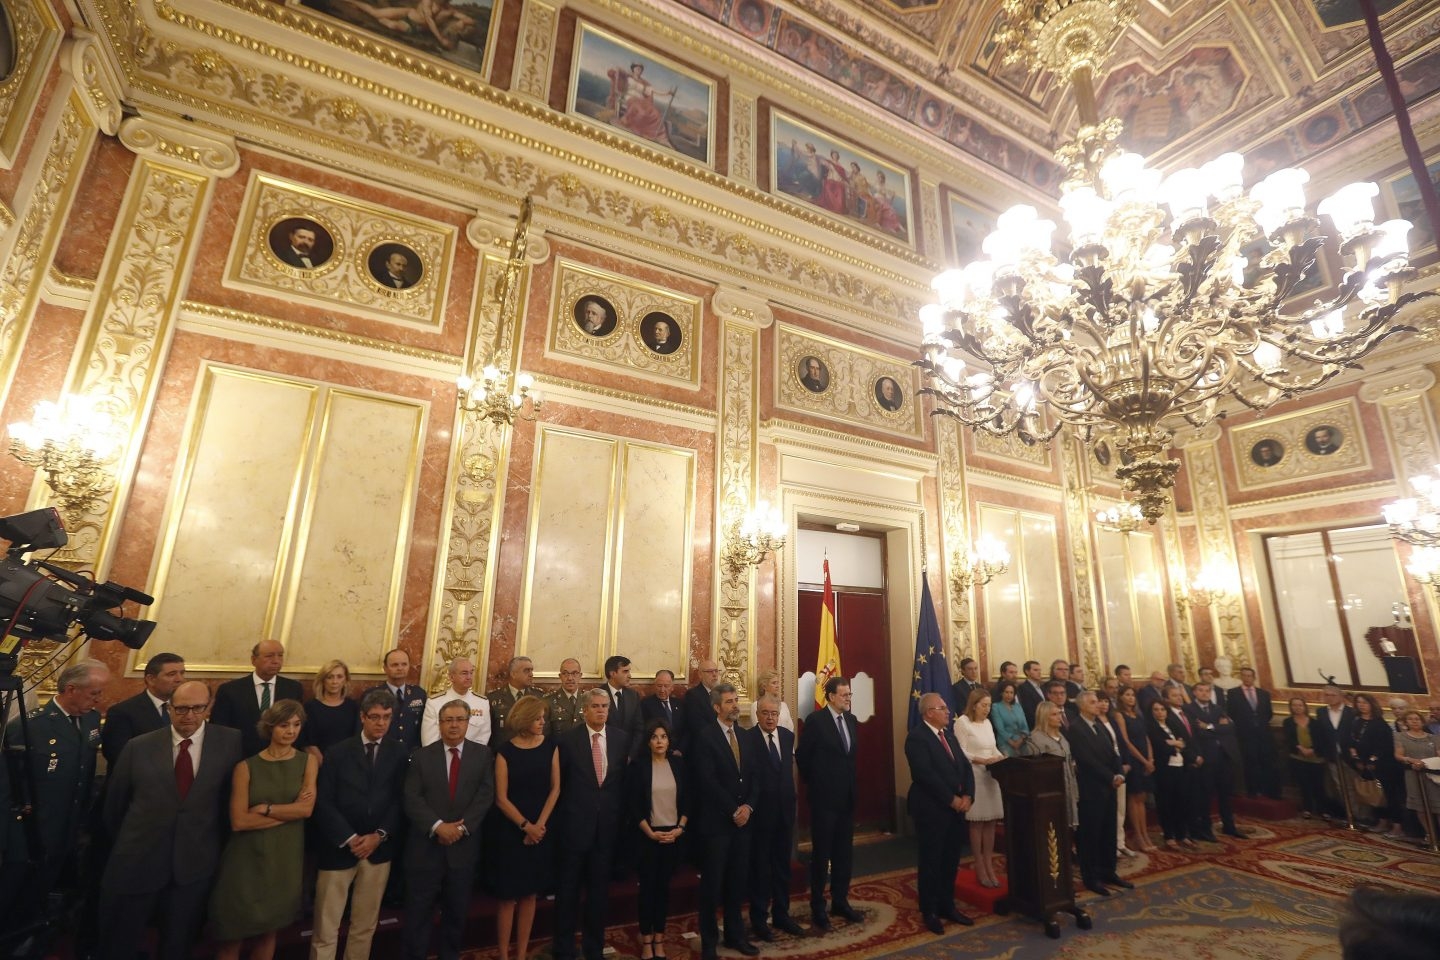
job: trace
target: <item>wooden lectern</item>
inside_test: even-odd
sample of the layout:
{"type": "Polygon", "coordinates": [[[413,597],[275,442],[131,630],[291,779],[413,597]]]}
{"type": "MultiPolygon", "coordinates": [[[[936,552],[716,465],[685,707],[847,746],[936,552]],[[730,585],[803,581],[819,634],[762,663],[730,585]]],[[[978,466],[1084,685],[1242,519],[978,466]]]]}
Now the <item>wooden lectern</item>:
{"type": "Polygon", "coordinates": [[[996,903],[995,913],[1006,916],[1013,909],[1041,921],[1048,937],[1060,938],[1060,926],[1054,915],[1063,910],[1073,914],[1080,929],[1090,929],[1093,923],[1088,913],[1076,905],[1072,873],[1072,831],[1069,824],[1061,758],[1052,756],[1012,757],[986,768],[1001,786],[1004,798],[1008,885],[1008,894],[996,903]]]}

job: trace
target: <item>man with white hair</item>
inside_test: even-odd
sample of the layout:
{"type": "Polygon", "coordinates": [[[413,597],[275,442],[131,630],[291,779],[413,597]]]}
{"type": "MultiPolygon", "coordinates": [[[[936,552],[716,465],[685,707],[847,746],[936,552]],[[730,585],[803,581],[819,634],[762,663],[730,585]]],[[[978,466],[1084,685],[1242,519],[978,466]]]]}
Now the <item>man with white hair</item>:
{"type": "Polygon", "coordinates": [[[452,687],[443,694],[428,699],[422,720],[420,740],[423,747],[438,742],[441,738],[439,715],[443,706],[457,700],[462,700],[470,706],[470,715],[465,739],[488,746],[491,735],[491,709],[488,701],[473,691],[476,668],[468,658],[460,657],[451,662],[448,669],[452,687]]]}

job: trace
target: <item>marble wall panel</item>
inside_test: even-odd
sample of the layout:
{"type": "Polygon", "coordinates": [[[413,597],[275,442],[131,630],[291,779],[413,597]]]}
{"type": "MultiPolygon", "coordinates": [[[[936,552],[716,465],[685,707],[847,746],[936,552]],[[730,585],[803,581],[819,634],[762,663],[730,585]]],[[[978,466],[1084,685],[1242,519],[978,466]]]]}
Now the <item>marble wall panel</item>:
{"type": "Polygon", "coordinates": [[[985,615],[988,658],[995,663],[1008,659],[1019,663],[1032,658],[1047,663],[1054,658],[1070,658],[1063,607],[1065,600],[1061,587],[1057,522],[1054,516],[982,502],[977,505],[979,536],[988,535],[1005,544],[1012,558],[1008,569],[979,590],[985,615]]]}
{"type": "Polygon", "coordinates": [[[247,670],[249,645],[271,632],[281,573],[295,519],[306,452],[310,442],[319,390],[316,386],[244,371],[211,367],[200,380],[183,467],[175,478],[167,534],[160,549],[151,615],[159,624],[138,660],[164,650],[182,655],[193,672],[247,670]]]}
{"type": "MultiPolygon", "coordinates": [[[[84,318],[83,312],[42,302],[37,305],[30,336],[20,346],[21,351],[0,417],[0,423],[6,424],[30,420],[36,404],[42,401],[57,402],[84,318]]],[[[9,515],[24,511],[36,472],[12,457],[0,457],[0,515],[9,515]]]]}
{"type": "Polygon", "coordinates": [[[99,137],[84,176],[79,185],[72,208],[54,258],[54,265],[63,274],[94,280],[99,275],[108,243],[119,215],[131,171],[135,162],[135,155],[115,138],[99,137]]]}
{"type": "Polygon", "coordinates": [[[631,658],[634,676],[652,676],[660,668],[683,672],[688,651],[690,584],[691,520],[694,509],[694,452],[627,442],[624,452],[624,480],[614,601],[616,616],[615,650],[631,658]]]}
{"type": "Polygon", "coordinates": [[[297,670],[306,670],[334,657],[367,669],[394,645],[397,634],[422,441],[427,410],[425,403],[335,390],[328,394],[307,502],[308,507],[282,639],[287,643],[289,660],[297,670]]]}

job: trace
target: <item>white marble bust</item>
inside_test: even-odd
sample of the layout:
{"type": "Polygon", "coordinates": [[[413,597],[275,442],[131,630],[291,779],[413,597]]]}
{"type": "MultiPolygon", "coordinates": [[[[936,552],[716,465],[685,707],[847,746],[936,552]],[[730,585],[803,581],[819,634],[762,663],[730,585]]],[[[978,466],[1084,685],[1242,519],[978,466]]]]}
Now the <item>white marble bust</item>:
{"type": "Polygon", "coordinates": [[[1217,689],[1228,690],[1240,686],[1240,680],[1231,674],[1233,664],[1230,658],[1222,656],[1215,659],[1214,668],[1216,675],[1212,683],[1217,689]]]}

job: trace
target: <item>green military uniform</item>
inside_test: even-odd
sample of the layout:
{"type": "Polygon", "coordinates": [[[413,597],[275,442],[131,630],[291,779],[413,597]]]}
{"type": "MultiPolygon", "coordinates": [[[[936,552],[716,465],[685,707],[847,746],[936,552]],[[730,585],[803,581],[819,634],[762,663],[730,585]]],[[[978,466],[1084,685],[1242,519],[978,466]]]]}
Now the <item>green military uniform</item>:
{"type": "MultiPolygon", "coordinates": [[[[42,898],[58,877],[67,858],[75,851],[80,831],[86,825],[93,799],[93,786],[100,739],[100,714],[94,710],[71,718],[53,701],[27,715],[29,748],[28,758],[29,776],[17,760],[10,788],[15,804],[30,807],[41,849],[39,874],[31,879],[29,886],[42,898]]],[[[27,851],[23,819],[7,824],[11,831],[6,846],[6,857],[23,860],[27,851]]],[[[18,717],[7,726],[4,739],[7,756],[16,757],[26,743],[18,717]]]]}
{"type": "Polygon", "coordinates": [[[558,689],[545,696],[549,713],[547,725],[547,735],[554,738],[578,726],[583,722],[582,713],[584,698],[584,691],[577,691],[573,698],[565,693],[562,689],[558,689]]]}
{"type": "Polygon", "coordinates": [[[544,690],[533,686],[525,688],[517,693],[508,684],[485,694],[491,708],[491,735],[489,746],[493,752],[513,736],[506,726],[506,719],[510,710],[521,697],[532,696],[544,699],[544,690]]]}

